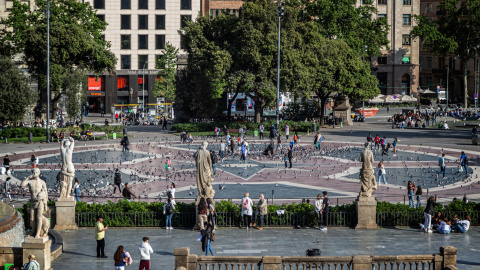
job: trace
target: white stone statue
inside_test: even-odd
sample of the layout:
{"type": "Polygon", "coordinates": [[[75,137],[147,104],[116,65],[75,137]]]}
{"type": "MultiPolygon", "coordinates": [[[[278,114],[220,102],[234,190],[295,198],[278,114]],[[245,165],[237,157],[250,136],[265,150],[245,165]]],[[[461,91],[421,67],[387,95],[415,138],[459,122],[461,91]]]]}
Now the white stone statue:
{"type": "Polygon", "coordinates": [[[47,218],[42,214],[48,210],[47,202],[48,200],[48,194],[47,187],[45,181],[41,180],[39,176],[41,171],[37,168],[31,169],[32,175],[23,180],[21,184],[21,188],[28,186],[31,196],[31,203],[29,211],[30,215],[30,224],[33,230],[33,238],[39,238],[48,237],[48,231],[50,224],[47,218]]]}
{"type": "Polygon", "coordinates": [[[214,180],[211,177],[213,173],[212,168],[212,163],[209,151],[207,150],[208,142],[203,142],[201,147],[194,155],[197,173],[197,177],[196,178],[197,182],[198,194],[198,198],[213,198],[215,191],[210,183],[214,180]]]}
{"type": "Polygon", "coordinates": [[[360,171],[361,189],[360,193],[360,197],[372,197],[372,193],[377,189],[377,185],[374,174],[374,170],[372,165],[374,161],[372,152],[369,147],[369,143],[365,143],[365,148],[361,153],[359,161],[362,162],[362,167],[360,171]]]}
{"type": "Polygon", "coordinates": [[[75,171],[74,166],[72,160],[72,155],[74,147],[74,140],[71,136],[63,140],[61,144],[62,169],[62,180],[60,184],[60,198],[70,198],[70,192],[72,188],[72,183],[75,175],[75,171]]]}

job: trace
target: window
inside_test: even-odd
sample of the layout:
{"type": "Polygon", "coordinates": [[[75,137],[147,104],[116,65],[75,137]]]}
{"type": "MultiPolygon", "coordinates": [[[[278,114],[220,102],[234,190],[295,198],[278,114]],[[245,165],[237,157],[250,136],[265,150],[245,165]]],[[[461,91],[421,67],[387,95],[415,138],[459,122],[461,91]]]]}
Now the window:
{"type": "Polygon", "coordinates": [[[155,64],[156,62],[155,67],[157,69],[161,69],[165,67],[163,66],[164,67],[160,67],[159,62],[163,57],[163,55],[156,55],[155,58],[155,64]]]}
{"type": "Polygon", "coordinates": [[[138,49],[148,49],[148,35],[138,35],[138,49]]]}
{"type": "Polygon", "coordinates": [[[386,22],[387,18],[387,14],[378,14],[377,17],[382,20],[385,20],[386,22]]]}
{"type": "Polygon", "coordinates": [[[189,21],[191,21],[191,15],[182,15],[180,16],[181,18],[181,28],[182,28],[186,27],[186,23],[189,21]]]}
{"type": "Polygon", "coordinates": [[[455,58],[449,58],[450,68],[450,70],[455,70],[455,62],[456,64],[455,58]]]}
{"type": "Polygon", "coordinates": [[[387,57],[378,57],[378,63],[379,65],[383,65],[387,64],[387,57]]]}
{"type": "Polygon", "coordinates": [[[165,9],[165,0],[156,0],[156,9],[165,9]]]}
{"type": "Polygon", "coordinates": [[[427,87],[429,87],[433,85],[433,82],[432,77],[427,77],[426,79],[427,87]]]}
{"type": "Polygon", "coordinates": [[[432,12],[433,10],[432,3],[427,3],[427,12],[432,12]]]}
{"type": "Polygon", "coordinates": [[[402,37],[402,44],[405,45],[410,45],[411,43],[411,39],[409,34],[403,34],[402,37]]]}
{"type": "Polygon", "coordinates": [[[378,5],[387,5],[387,0],[378,0],[378,5]]]}
{"type": "Polygon", "coordinates": [[[131,35],[121,35],[121,49],[131,49],[131,35]]]}
{"type": "Polygon", "coordinates": [[[371,0],[362,0],[362,4],[371,4],[371,0]]]}
{"type": "Polygon", "coordinates": [[[121,69],[130,69],[131,67],[131,56],[129,55],[121,55],[121,69]]]}
{"type": "MultiPolygon", "coordinates": [[[[432,68],[432,57],[427,57],[427,68],[432,68]]],[[[428,78],[427,79],[428,81],[428,78]]]]}
{"type": "Polygon", "coordinates": [[[143,69],[145,66],[145,69],[148,69],[148,55],[138,55],[138,69],[143,69]]]}
{"type": "MultiPolygon", "coordinates": [[[[138,90],[141,91],[144,89],[148,91],[148,76],[144,76],[143,77],[143,73],[142,75],[138,75],[137,80],[138,90]],[[144,82],[144,77],[145,77],[145,81],[144,82]],[[145,87],[144,85],[145,82],[145,87]],[[144,87],[146,88],[143,88],[144,87]]],[[[140,56],[139,54],[139,58],[140,60],[140,56]]],[[[143,66],[142,67],[143,69],[143,66]]]]}
{"type": "Polygon", "coordinates": [[[378,86],[379,90],[380,88],[381,94],[387,94],[387,90],[388,74],[385,72],[378,72],[377,74],[377,78],[379,82],[378,86]]]}
{"type": "Polygon", "coordinates": [[[409,14],[403,14],[403,24],[404,26],[411,25],[411,15],[409,14]]]}
{"type": "Polygon", "coordinates": [[[191,10],[191,0],[181,0],[181,10],[191,10]]]}
{"type": "Polygon", "coordinates": [[[403,5],[411,5],[411,0],[403,0],[403,5]]]}
{"type": "Polygon", "coordinates": [[[156,35],[156,43],[155,47],[157,50],[160,49],[165,49],[165,35],[156,35]]]}
{"type": "Polygon", "coordinates": [[[121,15],[121,29],[131,29],[131,16],[129,15],[121,15]]]}
{"type": "Polygon", "coordinates": [[[104,22],[105,22],[105,15],[103,14],[98,14],[96,15],[98,19],[104,22]]]}
{"type": "Polygon", "coordinates": [[[121,0],[121,9],[131,9],[131,0],[121,0]]]}
{"type": "Polygon", "coordinates": [[[97,9],[105,9],[105,0],[94,0],[94,8],[97,9]]]}
{"type": "Polygon", "coordinates": [[[138,29],[148,29],[148,15],[138,15],[138,29]]]}
{"type": "Polygon", "coordinates": [[[165,29],[165,15],[156,15],[156,29],[160,29],[161,30],[165,29]]]}
{"type": "Polygon", "coordinates": [[[117,91],[129,91],[129,76],[117,76],[117,91]]]}
{"type": "Polygon", "coordinates": [[[410,64],[410,61],[411,57],[407,56],[403,56],[402,59],[402,64],[410,64]]]}
{"type": "Polygon", "coordinates": [[[148,9],[148,0],[138,0],[138,9],[148,9]]]}

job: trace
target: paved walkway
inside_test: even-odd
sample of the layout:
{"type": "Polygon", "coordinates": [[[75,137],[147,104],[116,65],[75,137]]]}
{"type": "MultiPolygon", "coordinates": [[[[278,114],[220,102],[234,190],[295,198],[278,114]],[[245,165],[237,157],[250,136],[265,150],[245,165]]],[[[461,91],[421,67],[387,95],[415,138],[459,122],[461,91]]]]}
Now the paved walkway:
{"type": "MultiPolygon", "coordinates": [[[[216,256],[264,256],[268,255],[289,256],[305,256],[305,250],[312,248],[320,248],[323,256],[382,255],[410,255],[439,253],[440,246],[454,246],[458,249],[457,266],[461,270],[474,269],[480,269],[480,258],[478,254],[480,247],[480,228],[472,228],[467,234],[453,233],[449,235],[433,234],[425,234],[419,230],[408,228],[390,228],[371,231],[363,230],[358,231],[347,228],[329,228],[328,233],[313,229],[267,229],[260,231],[253,229],[249,230],[221,228],[217,231],[216,240],[212,246],[216,256]]],[[[124,245],[125,249],[132,255],[134,262],[130,269],[138,269],[139,261],[138,247],[143,236],[149,236],[154,253],[151,258],[152,269],[174,269],[174,259],[173,252],[175,247],[189,247],[192,254],[202,255],[200,243],[195,242],[199,232],[185,229],[164,230],[160,229],[126,229],[112,228],[106,231],[106,251],[107,259],[100,259],[96,257],[96,243],[94,239],[94,229],[90,228],[76,231],[65,231],[61,232],[65,240],[64,252],[52,265],[53,269],[113,269],[113,255],[118,245],[124,245]]]]}

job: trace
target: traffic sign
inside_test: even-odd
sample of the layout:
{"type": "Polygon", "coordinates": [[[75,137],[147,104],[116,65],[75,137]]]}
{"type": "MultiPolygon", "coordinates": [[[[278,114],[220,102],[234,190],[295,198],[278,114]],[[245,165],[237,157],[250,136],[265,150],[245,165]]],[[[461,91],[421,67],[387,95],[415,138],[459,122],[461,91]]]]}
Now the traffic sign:
{"type": "Polygon", "coordinates": [[[394,95],[393,98],[396,99],[397,99],[397,95],[394,95]]]}
{"type": "Polygon", "coordinates": [[[478,98],[478,94],[474,94],[474,99],[477,99],[478,98]]]}
{"type": "Polygon", "coordinates": [[[440,89],[438,87],[437,89],[437,93],[440,93],[440,89]]]}
{"type": "Polygon", "coordinates": [[[440,89],[440,85],[437,85],[437,89],[440,89]]]}

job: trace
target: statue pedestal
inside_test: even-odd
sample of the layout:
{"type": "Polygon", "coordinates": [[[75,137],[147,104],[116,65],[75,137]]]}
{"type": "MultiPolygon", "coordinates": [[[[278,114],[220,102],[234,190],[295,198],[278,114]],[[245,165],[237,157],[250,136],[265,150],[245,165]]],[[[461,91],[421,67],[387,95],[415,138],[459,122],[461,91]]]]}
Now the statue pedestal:
{"type": "Polygon", "coordinates": [[[378,229],[376,222],[376,208],[377,202],[374,197],[363,197],[359,196],[356,201],[357,205],[357,224],[355,229],[378,229]]]}
{"type": "Polygon", "coordinates": [[[48,237],[39,238],[35,238],[30,236],[25,238],[25,240],[22,244],[23,252],[23,262],[24,264],[28,262],[28,255],[34,255],[36,260],[40,265],[40,270],[48,270],[52,269],[51,266],[51,246],[52,242],[48,237]]]}
{"type": "Polygon", "coordinates": [[[79,229],[75,221],[75,209],[76,203],[75,198],[71,197],[69,198],[59,198],[55,205],[56,209],[56,224],[54,229],[56,230],[79,229]]]}

